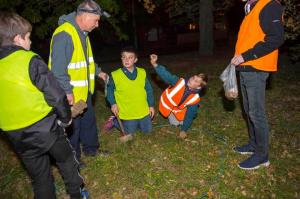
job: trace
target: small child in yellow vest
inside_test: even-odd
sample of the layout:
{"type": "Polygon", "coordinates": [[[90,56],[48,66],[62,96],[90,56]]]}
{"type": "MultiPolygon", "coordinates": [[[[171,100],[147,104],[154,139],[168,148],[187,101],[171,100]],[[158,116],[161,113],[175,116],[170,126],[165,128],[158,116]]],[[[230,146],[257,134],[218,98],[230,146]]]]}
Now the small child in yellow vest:
{"type": "Polygon", "coordinates": [[[170,124],[177,126],[180,126],[181,130],[179,134],[179,138],[185,139],[187,136],[187,131],[191,125],[194,118],[196,118],[197,112],[199,107],[200,97],[200,93],[207,84],[207,76],[202,73],[192,76],[188,79],[180,78],[174,75],[167,71],[165,67],[157,63],[158,56],[153,53],[150,57],[150,61],[156,72],[164,81],[170,85],[162,94],[160,98],[159,107],[159,112],[165,117],[169,119],[170,124]]]}
{"type": "Polygon", "coordinates": [[[2,94],[0,102],[0,128],[11,143],[15,151],[22,161],[32,182],[34,198],[56,198],[54,182],[51,172],[51,168],[50,157],[54,160],[59,169],[64,180],[67,191],[71,198],[81,198],[89,194],[83,187],[83,180],[78,171],[78,162],[74,157],[73,150],[66,138],[64,130],[71,122],[71,111],[64,92],[59,85],[57,81],[45,62],[36,54],[30,50],[31,46],[31,41],[30,37],[32,29],[31,25],[27,20],[15,13],[5,12],[0,12],[0,89],[2,94]]]}
{"type": "Polygon", "coordinates": [[[124,142],[132,139],[132,136],[138,129],[145,133],[150,133],[152,129],[152,122],[151,120],[154,115],[154,100],[152,87],[147,77],[146,72],[143,68],[137,67],[135,65],[138,59],[137,57],[137,53],[134,48],[127,47],[121,50],[121,59],[123,67],[116,70],[111,73],[111,77],[108,84],[107,91],[107,99],[111,106],[111,110],[114,115],[109,118],[103,127],[103,131],[105,132],[109,131],[112,127],[116,127],[122,130],[123,126],[126,134],[119,139],[124,142]]]}

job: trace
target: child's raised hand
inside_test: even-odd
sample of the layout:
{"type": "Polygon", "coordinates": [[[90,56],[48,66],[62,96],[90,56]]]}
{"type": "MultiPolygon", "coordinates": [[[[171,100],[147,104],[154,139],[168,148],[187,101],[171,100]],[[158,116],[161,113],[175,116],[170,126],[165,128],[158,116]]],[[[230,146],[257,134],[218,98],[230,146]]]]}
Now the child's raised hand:
{"type": "Polygon", "coordinates": [[[151,54],[150,57],[150,62],[153,67],[157,67],[158,63],[157,65],[158,56],[155,54],[151,54]]]}

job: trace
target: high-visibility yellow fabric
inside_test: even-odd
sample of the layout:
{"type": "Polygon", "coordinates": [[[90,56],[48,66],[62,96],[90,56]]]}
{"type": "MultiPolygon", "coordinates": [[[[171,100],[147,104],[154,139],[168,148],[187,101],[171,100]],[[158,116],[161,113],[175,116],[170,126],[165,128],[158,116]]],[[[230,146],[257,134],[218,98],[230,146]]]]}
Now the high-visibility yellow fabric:
{"type": "MultiPolygon", "coordinates": [[[[85,101],[87,100],[88,92],[89,90],[92,94],[94,92],[95,82],[95,65],[92,50],[90,42],[88,35],[86,40],[87,48],[87,54],[88,60],[86,59],[79,35],[76,29],[72,24],[66,22],[59,26],[55,31],[52,38],[51,43],[52,47],[52,41],[54,36],[59,33],[63,31],[67,32],[71,36],[73,43],[74,49],[71,60],[68,66],[68,73],[70,76],[71,81],[70,83],[73,87],[73,92],[76,103],[81,99],[85,101]]],[[[50,48],[49,66],[51,70],[51,60],[52,48],[50,48]]]]}
{"type": "Polygon", "coordinates": [[[149,114],[149,106],[147,100],[147,94],[145,89],[146,77],[146,73],[144,69],[137,67],[137,76],[135,80],[130,80],[124,73],[121,68],[111,73],[115,84],[115,90],[114,94],[119,110],[119,115],[120,119],[128,120],[139,119],[143,118],[149,114]]]}
{"type": "Polygon", "coordinates": [[[37,89],[37,87],[32,84],[29,73],[29,67],[30,61],[36,54],[31,51],[19,50],[15,52],[0,60],[0,88],[1,92],[0,103],[0,128],[5,131],[17,130],[31,125],[35,123],[45,117],[52,109],[46,102],[44,98],[43,93],[37,89]]]}

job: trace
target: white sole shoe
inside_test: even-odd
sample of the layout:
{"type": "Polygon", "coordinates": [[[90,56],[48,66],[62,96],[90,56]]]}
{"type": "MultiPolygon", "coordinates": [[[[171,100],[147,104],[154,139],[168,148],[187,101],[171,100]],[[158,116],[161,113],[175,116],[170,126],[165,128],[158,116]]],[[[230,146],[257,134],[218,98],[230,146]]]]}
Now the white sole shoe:
{"type": "Polygon", "coordinates": [[[231,149],[233,150],[233,151],[240,154],[245,155],[251,155],[255,153],[250,151],[248,152],[242,152],[235,150],[235,147],[231,149]]]}
{"type": "Polygon", "coordinates": [[[241,167],[238,163],[238,167],[241,169],[246,170],[254,170],[259,168],[263,166],[266,167],[268,167],[270,165],[270,161],[269,161],[262,163],[254,167],[249,168],[241,167]]]}

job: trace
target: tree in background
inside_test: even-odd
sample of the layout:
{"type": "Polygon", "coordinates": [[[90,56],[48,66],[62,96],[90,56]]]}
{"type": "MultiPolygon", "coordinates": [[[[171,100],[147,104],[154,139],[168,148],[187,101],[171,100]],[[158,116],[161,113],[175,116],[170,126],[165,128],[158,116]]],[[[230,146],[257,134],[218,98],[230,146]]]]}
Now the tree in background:
{"type": "MultiPolygon", "coordinates": [[[[32,23],[34,27],[33,34],[40,39],[49,38],[57,26],[58,17],[62,15],[76,10],[77,6],[83,1],[81,0],[28,0],[24,1],[20,0],[0,0],[0,10],[6,10],[14,11],[21,15],[27,19],[32,23]]],[[[114,16],[108,19],[103,19],[106,21],[113,27],[113,30],[118,37],[122,40],[128,38],[126,34],[124,34],[120,27],[120,24],[127,19],[126,12],[123,12],[122,8],[118,0],[102,0],[101,1],[94,0],[99,3],[103,9],[107,11],[114,16]]],[[[108,30],[99,28],[100,32],[108,30]]]]}
{"type": "Polygon", "coordinates": [[[214,39],[213,35],[214,31],[214,11],[216,10],[214,5],[217,4],[216,8],[220,8],[224,9],[231,5],[233,0],[214,0],[216,1],[210,0],[169,0],[163,1],[147,0],[143,0],[144,6],[151,14],[155,8],[155,4],[162,4],[166,7],[166,11],[169,15],[170,19],[174,18],[181,15],[186,14],[187,19],[191,19],[193,21],[198,21],[199,27],[199,55],[212,55],[214,48],[214,39]]]}
{"type": "MultiPolygon", "coordinates": [[[[114,17],[107,19],[104,18],[104,25],[108,23],[110,28],[101,28],[97,30],[103,35],[115,35],[121,40],[128,40],[128,35],[124,29],[124,22],[128,21],[128,13],[131,12],[133,32],[133,40],[136,47],[138,47],[136,22],[137,18],[136,9],[136,3],[141,3],[148,13],[153,13],[158,6],[165,6],[165,9],[171,19],[177,16],[185,14],[187,18],[198,21],[200,29],[199,30],[199,54],[206,55],[212,55],[213,53],[214,40],[213,35],[213,21],[214,23],[213,11],[226,10],[234,5],[237,0],[130,0],[131,6],[130,11],[125,9],[124,5],[130,1],[118,0],[95,0],[114,17]]],[[[54,30],[57,26],[58,17],[75,10],[77,6],[83,0],[28,0],[24,1],[20,0],[0,0],[0,10],[10,10],[18,13],[30,21],[34,25],[33,36],[40,39],[49,38],[54,30]]],[[[282,0],[281,2],[285,7],[284,20],[286,35],[286,43],[290,46],[289,51],[292,59],[295,61],[300,59],[300,46],[299,42],[300,28],[300,3],[296,0],[282,0]]]]}
{"type": "Polygon", "coordinates": [[[287,44],[289,47],[289,52],[290,56],[293,61],[299,61],[300,59],[300,42],[299,44],[300,38],[300,2],[296,0],[285,0],[281,3],[285,6],[284,15],[285,35],[285,36],[287,44]]]}
{"type": "MultiPolygon", "coordinates": [[[[171,18],[186,13],[187,17],[194,18],[199,15],[199,20],[198,20],[200,29],[199,30],[199,53],[205,55],[211,55],[213,52],[214,41],[213,34],[213,12],[217,10],[223,10],[225,11],[229,9],[237,3],[236,0],[167,0],[163,2],[166,7],[166,10],[171,18]]],[[[290,46],[289,50],[292,60],[296,61],[300,60],[300,46],[299,42],[300,38],[300,4],[298,0],[281,0],[281,2],[285,8],[284,13],[284,23],[285,29],[286,41],[290,46]]],[[[152,0],[138,0],[143,2],[145,7],[149,13],[152,13],[156,7],[155,4],[162,5],[162,1],[152,0]]]]}
{"type": "Polygon", "coordinates": [[[198,18],[199,29],[199,55],[212,55],[213,53],[214,40],[213,35],[213,13],[214,9],[213,0],[167,0],[166,6],[166,10],[169,14],[170,18],[172,18],[186,13],[187,18],[194,19],[198,18]]]}

